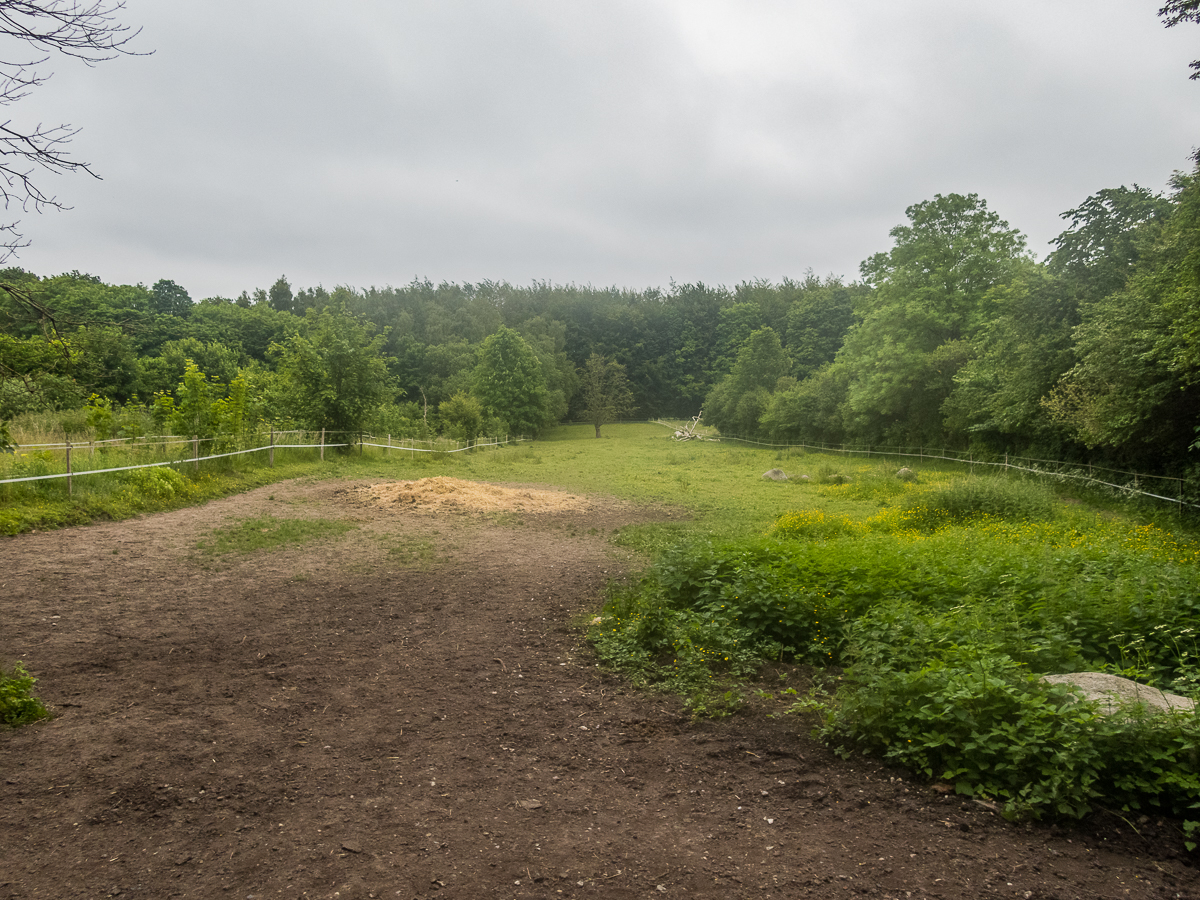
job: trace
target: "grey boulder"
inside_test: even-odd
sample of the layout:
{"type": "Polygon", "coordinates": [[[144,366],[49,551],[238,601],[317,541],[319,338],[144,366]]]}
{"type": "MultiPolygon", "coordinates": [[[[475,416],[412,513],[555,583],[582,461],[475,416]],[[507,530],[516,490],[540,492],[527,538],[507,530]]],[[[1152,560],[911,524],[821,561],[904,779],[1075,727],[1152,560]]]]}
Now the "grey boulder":
{"type": "Polygon", "coordinates": [[[1156,688],[1141,684],[1126,678],[1105,673],[1085,672],[1043,676],[1042,681],[1053,684],[1069,684],[1077,687],[1087,700],[1099,702],[1101,713],[1110,714],[1125,706],[1133,704],[1144,704],[1153,712],[1166,712],[1170,711],[1191,712],[1195,707],[1194,701],[1182,696],[1164,692],[1156,688]]]}

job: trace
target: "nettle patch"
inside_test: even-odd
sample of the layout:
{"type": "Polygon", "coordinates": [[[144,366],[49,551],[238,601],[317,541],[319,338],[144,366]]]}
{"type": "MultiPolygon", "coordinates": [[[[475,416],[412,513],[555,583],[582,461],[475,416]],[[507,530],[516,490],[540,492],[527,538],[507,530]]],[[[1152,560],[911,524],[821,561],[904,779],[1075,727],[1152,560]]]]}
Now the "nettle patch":
{"type": "Polygon", "coordinates": [[[1195,713],[1150,716],[1137,708],[1109,716],[1067,687],[1043,683],[1041,675],[1086,671],[1110,672],[1195,698],[1200,680],[1200,572],[1197,543],[1156,526],[1059,516],[1049,494],[1036,485],[970,482],[902,493],[898,505],[860,519],[809,508],[781,515],[770,535],[740,542],[680,545],[662,556],[636,584],[613,592],[589,634],[600,656],[644,682],[685,693],[698,714],[729,714],[769,663],[807,664],[829,675],[789,711],[815,715],[818,735],[844,752],[867,752],[952,785],[961,793],[994,801],[1009,817],[1082,816],[1097,805],[1122,811],[1157,809],[1183,816],[1192,835],[1200,818],[1200,722],[1195,713]]]}

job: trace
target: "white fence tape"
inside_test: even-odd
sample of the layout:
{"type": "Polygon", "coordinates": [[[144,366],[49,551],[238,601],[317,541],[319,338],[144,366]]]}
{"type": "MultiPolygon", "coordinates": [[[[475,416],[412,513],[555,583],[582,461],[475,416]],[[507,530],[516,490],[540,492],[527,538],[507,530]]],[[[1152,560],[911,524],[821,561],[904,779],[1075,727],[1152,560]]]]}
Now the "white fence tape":
{"type": "MultiPolygon", "coordinates": [[[[281,444],[276,443],[239,451],[195,457],[187,457],[173,460],[101,469],[85,469],[53,474],[0,479],[1,484],[79,477],[95,474],[108,473],[155,467],[192,464],[204,461],[278,449],[308,449],[346,447],[355,445],[351,443],[281,444]]],[[[488,443],[478,443],[455,449],[431,448],[427,449],[410,446],[380,444],[363,441],[360,445],[410,452],[429,452],[456,453],[477,448],[502,446],[522,440],[521,437],[488,443]]],[[[82,444],[58,445],[21,445],[25,447],[43,447],[49,449],[80,449],[86,446],[82,444]]],[[[190,440],[168,443],[194,443],[190,440]]],[[[302,433],[298,432],[275,432],[275,434],[302,433]]],[[[125,443],[130,439],[119,439],[125,443]]]]}
{"type": "Polygon", "coordinates": [[[307,444],[301,445],[279,444],[267,445],[256,448],[198,457],[188,457],[175,460],[102,469],[88,469],[45,475],[0,479],[1,484],[64,478],[155,467],[192,464],[203,461],[241,455],[275,449],[300,448],[337,447],[352,446],[346,443],[328,443],[324,444],[307,444]]]}
{"type": "Polygon", "coordinates": [[[433,447],[429,449],[421,448],[410,445],[392,444],[382,444],[365,441],[361,442],[361,446],[367,446],[396,451],[432,453],[457,453],[477,448],[502,446],[522,440],[520,437],[507,440],[484,443],[476,443],[454,449],[449,449],[433,447]]]}

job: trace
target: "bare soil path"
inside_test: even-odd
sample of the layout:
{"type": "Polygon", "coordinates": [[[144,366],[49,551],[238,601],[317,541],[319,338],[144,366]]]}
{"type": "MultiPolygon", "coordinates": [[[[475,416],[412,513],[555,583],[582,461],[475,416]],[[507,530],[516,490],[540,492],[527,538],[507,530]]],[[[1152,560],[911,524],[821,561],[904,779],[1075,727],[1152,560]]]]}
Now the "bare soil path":
{"type": "Polygon", "coordinates": [[[605,582],[630,564],[608,541],[615,528],[661,514],[592,498],[589,507],[541,513],[518,508],[485,514],[371,503],[345,482],[277,485],[172,514],[0,540],[0,654],[23,655],[58,717],[42,725],[0,733],[0,898],[629,898],[1099,898],[1200,897],[1193,859],[1183,852],[1176,823],[1144,818],[1135,832],[1118,818],[1103,815],[1081,830],[1011,825],[980,806],[906,781],[870,762],[844,763],[807,738],[801,722],[752,714],[692,723],[675,700],[640,696],[597,667],[572,622],[596,606],[605,582]],[[344,520],[355,527],[340,536],[286,549],[214,556],[196,546],[217,525],[266,515],[344,520]]]}

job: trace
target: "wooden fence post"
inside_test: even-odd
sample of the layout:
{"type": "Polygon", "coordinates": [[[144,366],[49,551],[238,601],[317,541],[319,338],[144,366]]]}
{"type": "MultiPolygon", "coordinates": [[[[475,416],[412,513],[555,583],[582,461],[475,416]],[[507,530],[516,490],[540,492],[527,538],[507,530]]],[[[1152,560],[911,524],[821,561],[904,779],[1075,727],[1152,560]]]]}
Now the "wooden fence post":
{"type": "Polygon", "coordinates": [[[321,430],[320,445],[320,459],[322,462],[324,458],[325,440],[325,429],[323,426],[321,430]]]}
{"type": "Polygon", "coordinates": [[[194,459],[194,472],[198,475],[199,469],[199,440],[198,435],[194,435],[192,441],[193,441],[194,459]]]}
{"type": "Polygon", "coordinates": [[[71,460],[71,442],[67,439],[65,451],[66,459],[67,477],[68,495],[72,497],[73,493],[72,465],[71,460]]]}
{"type": "Polygon", "coordinates": [[[270,427],[270,438],[268,454],[269,466],[273,468],[274,462],[274,436],[273,423],[270,427]]]}

